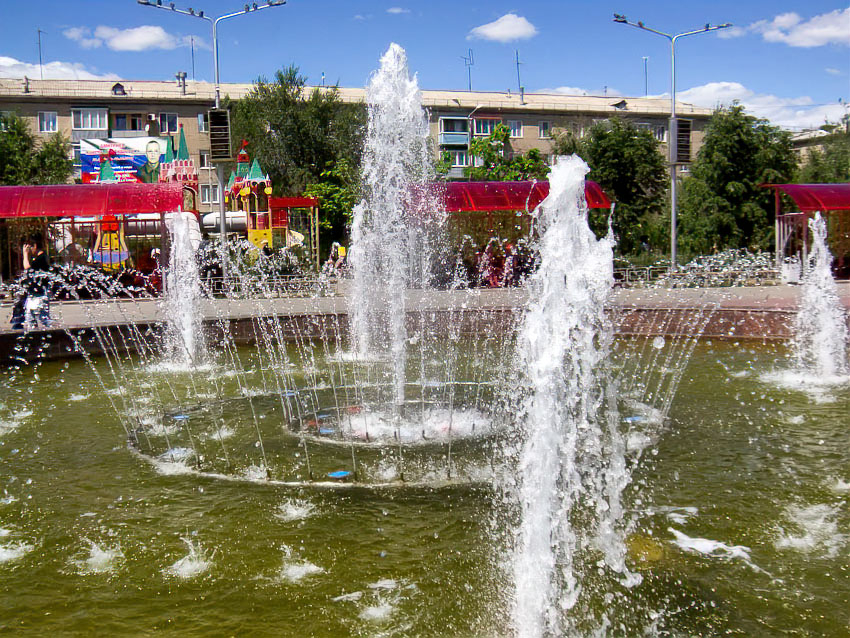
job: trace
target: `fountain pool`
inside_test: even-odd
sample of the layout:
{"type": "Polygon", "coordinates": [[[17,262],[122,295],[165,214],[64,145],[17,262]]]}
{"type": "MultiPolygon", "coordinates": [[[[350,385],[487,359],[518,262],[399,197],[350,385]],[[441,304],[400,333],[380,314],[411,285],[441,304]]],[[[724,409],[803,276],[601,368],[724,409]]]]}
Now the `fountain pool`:
{"type": "MultiPolygon", "coordinates": [[[[470,481],[363,488],[288,487],[258,477],[236,481],[191,473],[175,474],[132,453],[116,435],[121,426],[86,363],[71,360],[22,369],[2,387],[0,507],[0,626],[19,635],[137,635],[160,631],[176,635],[377,636],[504,636],[510,623],[502,562],[508,539],[491,529],[495,495],[487,482],[470,481]]],[[[589,636],[606,614],[610,635],[801,635],[846,636],[850,593],[850,472],[846,415],[850,406],[850,390],[841,386],[816,397],[772,384],[763,374],[787,362],[785,346],[700,342],[689,360],[663,436],[639,458],[624,497],[626,516],[635,521],[626,540],[628,566],[642,576],[642,583],[629,590],[598,576],[595,564],[579,565],[580,580],[593,591],[584,608],[572,610],[589,636]]],[[[262,381],[258,369],[247,383],[256,389],[262,381]]]]}

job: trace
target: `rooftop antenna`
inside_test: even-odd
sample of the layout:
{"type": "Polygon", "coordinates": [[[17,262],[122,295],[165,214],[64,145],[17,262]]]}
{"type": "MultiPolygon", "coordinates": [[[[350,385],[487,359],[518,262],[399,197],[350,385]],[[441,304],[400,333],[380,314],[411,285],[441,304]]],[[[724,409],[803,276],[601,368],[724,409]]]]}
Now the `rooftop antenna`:
{"type": "Polygon", "coordinates": [[[38,39],[39,63],[40,75],[40,79],[43,80],[43,68],[42,53],[42,49],[41,34],[47,34],[39,28],[37,29],[38,39]]]}
{"type": "Polygon", "coordinates": [[[518,49],[515,52],[516,67],[517,75],[518,90],[523,93],[520,71],[520,65],[522,64],[520,61],[518,49]]]}
{"type": "Polygon", "coordinates": [[[468,89],[471,93],[471,68],[474,64],[473,50],[470,48],[468,51],[468,56],[461,56],[464,61],[467,70],[468,80],[468,89]]]}
{"type": "Polygon", "coordinates": [[[190,39],[191,41],[191,57],[192,71],[192,75],[193,83],[195,80],[195,66],[194,43],[194,38],[192,35],[190,39]]]}
{"type": "Polygon", "coordinates": [[[641,56],[644,63],[644,68],[645,90],[645,97],[649,96],[648,95],[648,62],[649,56],[641,56]]]}

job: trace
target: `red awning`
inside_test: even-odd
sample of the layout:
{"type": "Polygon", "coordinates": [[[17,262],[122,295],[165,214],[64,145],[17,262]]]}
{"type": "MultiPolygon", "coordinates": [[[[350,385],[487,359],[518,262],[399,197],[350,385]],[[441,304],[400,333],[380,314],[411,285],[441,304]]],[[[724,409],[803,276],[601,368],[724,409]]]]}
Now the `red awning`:
{"type": "Polygon", "coordinates": [[[61,185],[43,186],[10,186],[0,187],[0,218],[37,217],[86,217],[107,215],[127,215],[141,213],[177,211],[183,203],[183,186],[178,183],[147,184],[131,182],[104,184],[61,185]]]}
{"type": "MultiPolygon", "coordinates": [[[[549,181],[519,181],[517,182],[448,182],[445,186],[445,202],[447,212],[531,211],[549,194],[549,181]]],[[[612,202],[596,182],[585,181],[585,192],[588,208],[610,208],[612,202]]]]}
{"type": "Polygon", "coordinates": [[[269,206],[271,209],[294,208],[312,208],[319,205],[319,201],[318,198],[310,197],[271,197],[269,200],[269,206]]]}
{"type": "Polygon", "coordinates": [[[763,184],[762,187],[780,190],[792,198],[801,212],[823,212],[845,210],[850,210],[850,183],[840,183],[836,184],[763,184]]]}

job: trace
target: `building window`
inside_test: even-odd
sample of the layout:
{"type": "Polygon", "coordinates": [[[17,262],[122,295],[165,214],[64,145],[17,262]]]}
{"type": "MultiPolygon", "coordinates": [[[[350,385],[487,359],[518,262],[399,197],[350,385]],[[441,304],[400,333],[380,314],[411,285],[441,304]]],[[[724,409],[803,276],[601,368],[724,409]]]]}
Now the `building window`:
{"type": "Polygon", "coordinates": [[[539,139],[547,139],[551,138],[551,122],[545,121],[540,121],[538,125],[539,139]]]}
{"type": "Polygon", "coordinates": [[[200,150],[199,168],[211,168],[212,166],[210,160],[210,152],[205,150],[200,150]]]}
{"type": "Polygon", "coordinates": [[[38,129],[40,133],[54,133],[58,131],[58,116],[57,112],[38,112],[38,129]]]}
{"type": "Polygon", "coordinates": [[[508,126],[510,130],[510,138],[522,138],[522,122],[518,120],[508,120],[508,126]]]}
{"type": "Polygon", "coordinates": [[[468,132],[468,120],[465,118],[440,118],[440,133],[464,133],[468,132]]]}
{"type": "Polygon", "coordinates": [[[107,109],[72,109],[72,129],[77,130],[108,130],[108,124],[107,109]]]}
{"type": "Polygon", "coordinates": [[[466,150],[450,150],[446,151],[450,157],[451,167],[464,167],[468,166],[468,158],[466,150]]]}
{"type": "Polygon", "coordinates": [[[635,125],[640,130],[648,130],[658,142],[666,142],[666,126],[649,123],[644,123],[640,122],[635,125]]]}
{"type": "Polygon", "coordinates": [[[219,192],[218,185],[201,185],[201,202],[205,204],[215,203],[219,203],[219,192]]]}
{"type": "Polygon", "coordinates": [[[15,114],[14,112],[10,111],[0,111],[0,131],[4,131],[7,130],[7,121],[11,119],[15,114]]]}
{"type": "Polygon", "coordinates": [[[116,96],[123,96],[127,95],[124,86],[120,83],[116,83],[112,88],[112,94],[116,96]]]}
{"type": "Polygon", "coordinates": [[[489,136],[494,132],[496,124],[501,121],[498,119],[475,119],[474,132],[475,136],[489,136]]]}
{"type": "Polygon", "coordinates": [[[159,113],[159,128],[161,134],[172,133],[176,133],[178,130],[178,118],[176,113],[159,113]]]}
{"type": "Polygon", "coordinates": [[[122,131],[140,131],[144,130],[144,118],[142,114],[115,114],[113,117],[113,130],[122,131]]]}
{"type": "Polygon", "coordinates": [[[198,121],[198,131],[202,133],[208,132],[209,128],[208,113],[199,113],[197,117],[198,121]]]}

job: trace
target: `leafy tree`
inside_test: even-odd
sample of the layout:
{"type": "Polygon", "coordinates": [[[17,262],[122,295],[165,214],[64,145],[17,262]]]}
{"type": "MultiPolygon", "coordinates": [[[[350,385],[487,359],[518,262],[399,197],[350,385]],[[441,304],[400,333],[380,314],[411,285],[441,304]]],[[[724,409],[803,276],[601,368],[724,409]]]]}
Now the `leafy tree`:
{"type": "Polygon", "coordinates": [[[839,132],[834,132],[828,137],[823,138],[822,150],[815,148],[811,149],[806,161],[800,169],[797,179],[798,183],[837,183],[850,181],[850,131],[839,132]]]}
{"type": "Polygon", "coordinates": [[[362,147],[362,132],[365,122],[365,105],[342,103],[337,88],[306,90],[306,79],[295,66],[277,71],[273,83],[259,77],[251,92],[241,100],[234,102],[232,113],[232,132],[236,142],[245,139],[250,143],[249,151],[269,174],[276,192],[286,195],[301,195],[308,184],[322,183],[322,174],[345,161],[351,166],[358,166],[362,147]]]}
{"type": "Polygon", "coordinates": [[[510,137],[510,128],[499,122],[487,138],[481,137],[473,139],[470,145],[470,151],[476,162],[465,170],[465,174],[471,179],[477,181],[518,181],[534,179],[546,179],[549,169],[543,157],[538,149],[531,149],[525,154],[510,155],[509,143],[510,137]]]}
{"type": "Polygon", "coordinates": [[[60,134],[54,134],[41,144],[24,120],[14,115],[4,115],[0,120],[0,184],[13,185],[61,184],[67,182],[73,173],[73,165],[70,159],[70,145],[67,139],[60,134]]]}
{"type": "Polygon", "coordinates": [[[344,157],[332,163],[318,176],[320,181],[308,184],[304,191],[304,195],[318,198],[322,218],[320,224],[322,228],[330,231],[330,241],[339,240],[345,233],[346,228],[350,225],[353,209],[358,200],[359,175],[357,169],[351,163],[349,159],[344,157]]]}
{"type": "Polygon", "coordinates": [[[681,191],[680,240],[684,252],[706,253],[727,248],[741,248],[770,249],[773,232],[773,195],[768,189],[760,188],[760,184],[789,182],[794,173],[796,164],[789,134],[763,120],[746,114],[739,104],[715,112],[707,126],[704,141],[689,177],[684,180],[681,191]]]}
{"type": "MultiPolygon", "coordinates": [[[[616,203],[612,225],[618,240],[618,253],[633,254],[640,252],[644,243],[653,248],[660,248],[665,244],[664,216],[667,181],[666,162],[659,148],[659,143],[649,131],[639,129],[630,122],[617,117],[593,125],[587,135],[580,139],[570,132],[556,134],[552,149],[557,155],[577,154],[585,160],[591,168],[587,178],[597,182],[616,203]]],[[[607,211],[592,211],[590,217],[591,226],[600,235],[607,232],[608,216],[607,211]]]]}

